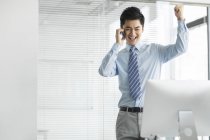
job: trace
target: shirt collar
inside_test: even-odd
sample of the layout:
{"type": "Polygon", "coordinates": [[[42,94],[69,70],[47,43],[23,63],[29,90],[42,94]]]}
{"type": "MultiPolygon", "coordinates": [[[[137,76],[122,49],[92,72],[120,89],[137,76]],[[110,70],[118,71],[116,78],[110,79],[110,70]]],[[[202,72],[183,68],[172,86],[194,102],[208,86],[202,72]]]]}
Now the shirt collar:
{"type": "MultiPolygon", "coordinates": [[[[139,51],[140,51],[143,45],[143,43],[144,42],[140,41],[135,45],[138,50],[139,51]]],[[[128,44],[126,44],[126,48],[128,52],[129,51],[131,47],[134,47],[128,44]]]]}

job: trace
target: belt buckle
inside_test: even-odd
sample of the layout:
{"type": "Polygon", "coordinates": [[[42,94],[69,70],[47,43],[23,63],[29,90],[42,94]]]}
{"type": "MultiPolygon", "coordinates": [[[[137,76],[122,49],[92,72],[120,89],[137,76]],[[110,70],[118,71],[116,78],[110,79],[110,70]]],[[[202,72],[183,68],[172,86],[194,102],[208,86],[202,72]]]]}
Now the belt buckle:
{"type": "Polygon", "coordinates": [[[131,108],[131,112],[135,112],[135,108],[131,108]]]}
{"type": "Polygon", "coordinates": [[[130,112],[128,111],[129,109],[129,107],[126,107],[126,112],[130,112]]]}

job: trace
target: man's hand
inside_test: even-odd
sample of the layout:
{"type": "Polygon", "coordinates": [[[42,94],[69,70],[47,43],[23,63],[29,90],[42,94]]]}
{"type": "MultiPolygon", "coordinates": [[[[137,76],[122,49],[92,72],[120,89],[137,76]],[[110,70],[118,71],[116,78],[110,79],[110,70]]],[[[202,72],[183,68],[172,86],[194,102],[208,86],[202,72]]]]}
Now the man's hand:
{"type": "Polygon", "coordinates": [[[123,45],[123,43],[125,39],[125,36],[124,38],[122,34],[124,31],[124,29],[120,28],[118,29],[116,29],[116,36],[115,34],[116,39],[116,43],[121,44],[119,45],[123,45]]]}
{"type": "Polygon", "coordinates": [[[175,15],[177,18],[177,20],[184,20],[184,15],[183,14],[184,10],[184,6],[181,4],[179,4],[175,6],[174,11],[175,11],[175,15]]]}

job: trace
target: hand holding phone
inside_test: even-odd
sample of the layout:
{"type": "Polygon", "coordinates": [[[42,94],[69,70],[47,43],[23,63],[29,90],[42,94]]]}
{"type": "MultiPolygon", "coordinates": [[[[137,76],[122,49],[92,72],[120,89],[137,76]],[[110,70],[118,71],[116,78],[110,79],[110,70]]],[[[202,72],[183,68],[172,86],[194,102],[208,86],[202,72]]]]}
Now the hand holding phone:
{"type": "Polygon", "coordinates": [[[116,30],[116,43],[120,43],[119,44],[123,45],[123,43],[125,39],[125,34],[124,29],[120,28],[116,30]]]}
{"type": "Polygon", "coordinates": [[[123,39],[125,39],[125,33],[124,32],[120,32],[122,40],[123,39]]]}

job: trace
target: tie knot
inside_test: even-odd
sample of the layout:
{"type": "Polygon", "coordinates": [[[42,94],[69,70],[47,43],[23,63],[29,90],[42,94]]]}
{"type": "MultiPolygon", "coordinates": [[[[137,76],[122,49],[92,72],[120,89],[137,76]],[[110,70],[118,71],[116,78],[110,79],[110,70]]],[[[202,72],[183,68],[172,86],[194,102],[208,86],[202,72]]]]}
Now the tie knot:
{"type": "Polygon", "coordinates": [[[135,52],[136,47],[134,46],[133,45],[130,49],[130,52],[135,52]]]}

